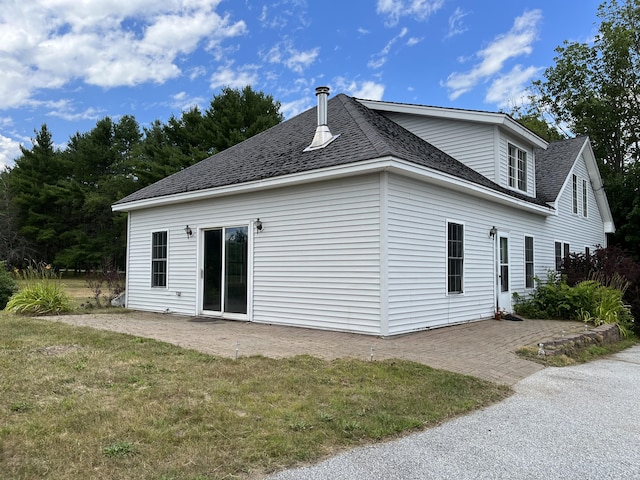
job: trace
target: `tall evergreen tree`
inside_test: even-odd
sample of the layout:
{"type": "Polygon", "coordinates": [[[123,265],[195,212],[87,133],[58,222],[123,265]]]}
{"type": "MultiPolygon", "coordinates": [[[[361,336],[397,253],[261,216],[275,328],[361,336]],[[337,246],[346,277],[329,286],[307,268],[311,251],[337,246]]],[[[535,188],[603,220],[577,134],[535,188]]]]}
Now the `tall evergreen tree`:
{"type": "Polygon", "coordinates": [[[280,112],[281,105],[279,101],[275,101],[271,95],[266,95],[262,91],[256,92],[249,86],[245,86],[242,90],[228,87],[223,88],[221,94],[214,96],[209,107],[205,113],[208,129],[213,135],[212,148],[214,153],[221,151],[278,124],[283,120],[283,116],[280,112]]]}
{"type": "Polygon", "coordinates": [[[22,155],[15,162],[14,168],[10,172],[10,189],[13,203],[18,213],[19,233],[24,236],[38,253],[41,260],[51,262],[63,244],[60,235],[65,229],[65,221],[70,212],[64,206],[64,187],[59,180],[68,178],[68,171],[61,157],[60,151],[54,148],[51,134],[46,125],[43,125],[32,141],[32,149],[21,147],[22,155]]]}

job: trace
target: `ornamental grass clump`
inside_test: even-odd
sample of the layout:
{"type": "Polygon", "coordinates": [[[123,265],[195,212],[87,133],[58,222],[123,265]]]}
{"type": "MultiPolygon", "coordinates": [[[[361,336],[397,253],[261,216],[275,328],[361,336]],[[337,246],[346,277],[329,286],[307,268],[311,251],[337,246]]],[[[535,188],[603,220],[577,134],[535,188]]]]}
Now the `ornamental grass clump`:
{"type": "Polygon", "coordinates": [[[32,262],[26,269],[13,271],[22,286],[18,292],[13,295],[6,304],[5,310],[12,313],[27,315],[49,315],[70,312],[73,308],[73,302],[59,283],[59,279],[52,267],[48,264],[32,262]]]}

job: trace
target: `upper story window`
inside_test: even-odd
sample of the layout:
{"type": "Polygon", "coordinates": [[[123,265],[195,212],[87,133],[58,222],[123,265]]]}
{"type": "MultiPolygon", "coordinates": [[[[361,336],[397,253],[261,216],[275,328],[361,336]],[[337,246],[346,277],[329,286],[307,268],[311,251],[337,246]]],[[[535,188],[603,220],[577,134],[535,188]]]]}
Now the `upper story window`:
{"type": "Polygon", "coordinates": [[[509,186],[523,191],[527,191],[527,181],[526,177],[527,167],[527,152],[511,144],[508,144],[508,178],[509,186]]]}
{"type": "Polygon", "coordinates": [[[584,178],[582,181],[582,213],[584,217],[588,217],[588,209],[587,182],[584,178]]]}
{"type": "Polygon", "coordinates": [[[578,214],[578,182],[577,177],[574,173],[572,176],[572,211],[574,214],[578,214]]]}

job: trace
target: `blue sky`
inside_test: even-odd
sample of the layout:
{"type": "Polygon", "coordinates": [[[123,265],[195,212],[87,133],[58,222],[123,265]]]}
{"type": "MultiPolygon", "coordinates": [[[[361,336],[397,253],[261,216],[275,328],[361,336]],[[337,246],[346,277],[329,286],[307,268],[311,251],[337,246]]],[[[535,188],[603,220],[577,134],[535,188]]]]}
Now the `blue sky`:
{"type": "Polygon", "coordinates": [[[506,110],[523,103],[523,90],[553,64],[554,51],[564,40],[590,42],[597,31],[597,8],[601,1],[451,0],[276,0],[272,2],[243,0],[0,0],[0,168],[11,164],[20,155],[19,144],[30,148],[34,132],[46,123],[61,149],[73,133],[89,131],[100,118],[133,114],[142,127],[197,105],[204,109],[223,86],[242,87],[248,84],[280,101],[286,119],[315,105],[314,87],[329,85],[332,94],[343,93],[362,98],[491,111],[506,110]]]}

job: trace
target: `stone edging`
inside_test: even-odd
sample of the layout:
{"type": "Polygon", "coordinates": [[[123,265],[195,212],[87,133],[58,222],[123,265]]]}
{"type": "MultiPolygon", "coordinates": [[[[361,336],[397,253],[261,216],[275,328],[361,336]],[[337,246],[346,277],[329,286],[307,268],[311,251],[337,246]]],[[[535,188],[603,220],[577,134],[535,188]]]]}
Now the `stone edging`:
{"type": "Polygon", "coordinates": [[[560,355],[569,353],[577,348],[593,345],[601,345],[616,342],[621,340],[620,331],[617,324],[604,324],[584,332],[572,334],[539,343],[539,355],[552,356],[560,355]]]}

